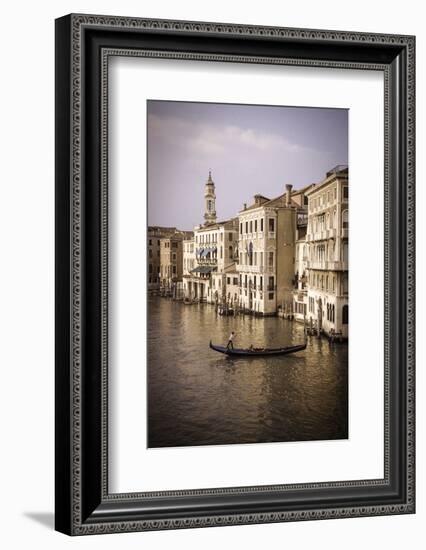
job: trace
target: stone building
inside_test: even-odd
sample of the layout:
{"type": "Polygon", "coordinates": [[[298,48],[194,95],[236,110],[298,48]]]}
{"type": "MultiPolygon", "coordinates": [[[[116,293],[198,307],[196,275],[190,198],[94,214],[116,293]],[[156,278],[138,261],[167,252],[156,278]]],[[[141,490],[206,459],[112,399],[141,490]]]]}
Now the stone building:
{"type": "Polygon", "coordinates": [[[308,247],[308,258],[307,262],[308,278],[308,290],[307,294],[308,304],[307,318],[319,331],[329,335],[334,333],[341,334],[344,339],[348,337],[349,306],[348,301],[349,286],[348,259],[349,210],[348,203],[349,194],[348,167],[339,165],[327,172],[325,179],[306,192],[308,199],[308,222],[306,240],[308,247]]]}
{"type": "Polygon", "coordinates": [[[193,265],[192,269],[187,269],[184,274],[183,288],[185,298],[202,302],[221,304],[226,298],[226,273],[230,270],[235,269],[235,259],[237,254],[238,238],[238,225],[237,218],[220,222],[216,222],[215,191],[215,186],[210,171],[205,187],[205,211],[204,216],[205,224],[195,227],[193,240],[184,251],[183,265],[193,265]]]}
{"type": "Polygon", "coordinates": [[[147,233],[147,269],[148,291],[158,291],[160,288],[160,242],[162,238],[175,234],[178,229],[171,227],[149,226],[147,233]]]}
{"type": "Polygon", "coordinates": [[[194,238],[183,241],[183,276],[189,276],[192,270],[195,266],[195,251],[194,238]]]}
{"type": "Polygon", "coordinates": [[[306,195],[307,191],[315,185],[312,184],[298,191],[303,195],[303,205],[298,208],[296,224],[295,249],[293,292],[293,305],[290,313],[292,318],[298,321],[304,322],[307,314],[308,304],[307,296],[308,280],[307,274],[308,254],[308,247],[306,239],[308,220],[308,198],[306,195]]]}
{"type": "Polygon", "coordinates": [[[177,297],[177,283],[182,282],[183,268],[183,249],[182,244],[183,240],[181,236],[173,235],[169,237],[165,237],[160,240],[160,288],[163,293],[177,297]]]}
{"type": "Polygon", "coordinates": [[[273,199],[269,199],[259,194],[254,197],[254,203],[248,207],[244,204],[244,209],[239,212],[238,220],[239,224],[239,261],[237,267],[239,275],[239,307],[248,313],[263,315],[275,315],[279,309],[292,309],[294,282],[294,261],[298,214],[305,211],[305,197],[303,191],[293,191],[291,185],[287,185],[285,193],[273,199]]]}
{"type": "Polygon", "coordinates": [[[176,296],[182,293],[181,285],[183,272],[183,241],[192,237],[192,232],[178,230],[174,227],[148,226],[148,233],[147,259],[148,281],[148,291],[155,292],[161,291],[164,294],[176,296]]]}

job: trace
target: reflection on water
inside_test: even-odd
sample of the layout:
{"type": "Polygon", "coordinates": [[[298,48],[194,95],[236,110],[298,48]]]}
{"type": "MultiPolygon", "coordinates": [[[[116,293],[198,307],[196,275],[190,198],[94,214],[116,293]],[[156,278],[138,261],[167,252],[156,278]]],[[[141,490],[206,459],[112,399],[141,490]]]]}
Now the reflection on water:
{"type": "Polygon", "coordinates": [[[237,332],[235,347],[262,346],[275,347],[303,342],[303,325],[273,317],[257,318],[249,316],[221,317],[216,315],[213,307],[205,304],[187,306],[181,303],[158,297],[150,297],[148,318],[148,446],[153,447],[338,439],[348,438],[347,358],[348,350],[345,344],[330,344],[324,339],[310,338],[306,350],[289,356],[256,358],[230,358],[208,348],[210,339],[215,343],[226,343],[231,330],[237,332]]]}

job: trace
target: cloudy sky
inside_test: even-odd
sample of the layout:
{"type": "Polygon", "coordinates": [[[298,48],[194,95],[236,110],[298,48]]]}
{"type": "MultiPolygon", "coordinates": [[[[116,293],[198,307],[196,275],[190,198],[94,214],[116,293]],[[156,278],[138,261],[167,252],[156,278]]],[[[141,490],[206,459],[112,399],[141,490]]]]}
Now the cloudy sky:
{"type": "Polygon", "coordinates": [[[287,182],[298,188],[323,179],[327,170],[338,164],[348,164],[348,111],[343,109],[301,108],[159,101],[148,101],[148,225],[166,225],[188,230],[203,222],[204,206],[204,187],[210,168],[216,187],[216,210],[220,221],[236,215],[245,202],[250,205],[256,192],[272,198],[284,192],[287,182]]]}

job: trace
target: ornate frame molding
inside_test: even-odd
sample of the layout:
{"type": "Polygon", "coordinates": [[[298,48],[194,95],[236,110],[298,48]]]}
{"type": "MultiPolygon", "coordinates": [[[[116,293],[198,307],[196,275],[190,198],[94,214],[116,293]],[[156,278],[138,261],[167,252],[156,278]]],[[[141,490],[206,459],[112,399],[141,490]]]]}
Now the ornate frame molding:
{"type": "Polygon", "coordinates": [[[57,198],[57,217],[68,215],[69,225],[57,220],[57,241],[60,247],[68,240],[68,247],[57,255],[58,304],[69,303],[69,316],[57,310],[57,331],[68,333],[57,338],[57,429],[69,423],[65,435],[57,432],[57,529],[75,535],[207,526],[366,516],[414,512],[414,186],[415,78],[414,37],[300,29],[82,15],[71,15],[57,21],[57,198]],[[111,56],[123,56],[290,65],[383,71],[385,79],[385,272],[385,475],[383,480],[344,481],[340,482],[146,493],[109,494],[107,461],[108,391],[108,239],[108,141],[108,61],[111,56]],[[145,499],[221,496],[232,495],[240,499],[261,493],[302,494],[308,490],[346,491],[352,489],[389,487],[395,484],[394,457],[391,450],[392,426],[392,409],[396,406],[391,364],[396,354],[403,362],[405,391],[403,399],[406,414],[399,435],[405,442],[405,469],[398,474],[403,477],[398,498],[377,504],[316,506],[310,504],[303,510],[284,507],[280,510],[222,513],[193,513],[179,517],[151,517],[142,511],[132,516],[122,511],[128,506],[135,508],[145,499]],[[97,129],[100,137],[99,160],[99,213],[96,217],[100,236],[99,265],[99,384],[100,396],[97,423],[100,446],[94,471],[100,474],[95,484],[87,484],[85,457],[89,452],[84,430],[88,411],[83,407],[88,395],[86,376],[88,367],[86,347],[91,345],[84,328],[87,305],[88,249],[87,232],[93,230],[87,214],[87,153],[88,99],[91,92],[87,67],[94,59],[99,64],[100,116],[97,129]],[[165,35],[178,40],[179,36],[237,40],[241,43],[255,39],[294,44],[322,44],[328,49],[369,45],[378,51],[389,52],[390,60],[382,62],[291,56],[199,52],[141,47],[135,48],[108,43],[95,47],[89,45],[89,31],[96,42],[96,32],[106,30],[118,35],[151,37],[165,35]],[[406,319],[406,326],[395,328],[392,317],[392,287],[400,284],[406,319]],[[402,136],[395,135],[395,120],[392,115],[396,100],[406,105],[406,133],[402,136]],[[397,222],[400,233],[400,249],[396,250],[391,228],[397,214],[403,218],[397,222]],[[391,270],[397,256],[406,275],[394,281],[391,270]],[[405,341],[395,346],[390,336],[392,330],[401,337],[405,333],[405,341]],[[69,393],[69,402],[61,403],[65,387],[69,393]],[[60,127],[66,115],[67,104],[69,117],[64,128],[60,127]],[[63,483],[68,483],[68,489],[58,488],[63,483]],[[395,193],[401,202],[395,205],[395,193]],[[401,151],[395,159],[395,150],[401,151]]]}

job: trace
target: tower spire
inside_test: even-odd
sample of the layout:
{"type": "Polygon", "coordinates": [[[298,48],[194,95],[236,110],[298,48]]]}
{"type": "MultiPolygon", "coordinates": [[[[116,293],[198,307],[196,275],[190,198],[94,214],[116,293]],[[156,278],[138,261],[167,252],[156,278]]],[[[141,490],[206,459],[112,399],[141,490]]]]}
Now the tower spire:
{"type": "Polygon", "coordinates": [[[211,173],[211,168],[209,168],[209,174],[208,179],[205,185],[205,191],[204,195],[205,199],[205,212],[204,217],[206,225],[216,222],[216,214],[215,201],[216,197],[215,192],[215,186],[211,173]]]}

